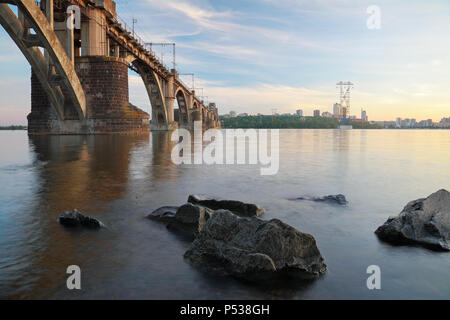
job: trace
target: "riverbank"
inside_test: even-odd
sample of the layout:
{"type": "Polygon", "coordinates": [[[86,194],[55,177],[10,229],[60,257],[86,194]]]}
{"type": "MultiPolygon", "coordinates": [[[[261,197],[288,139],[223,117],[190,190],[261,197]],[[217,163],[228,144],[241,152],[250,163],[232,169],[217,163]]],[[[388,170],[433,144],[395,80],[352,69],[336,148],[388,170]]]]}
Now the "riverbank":
{"type": "Polygon", "coordinates": [[[9,126],[0,126],[0,130],[27,130],[27,126],[13,125],[9,126]]]}
{"type": "MultiPolygon", "coordinates": [[[[317,117],[280,116],[275,116],[262,115],[258,116],[234,117],[233,118],[219,117],[222,122],[222,127],[226,129],[246,128],[263,129],[335,129],[339,128],[339,121],[333,118],[317,117]]],[[[354,129],[382,129],[382,127],[376,124],[372,124],[368,122],[362,122],[352,121],[351,123],[354,129]]]]}

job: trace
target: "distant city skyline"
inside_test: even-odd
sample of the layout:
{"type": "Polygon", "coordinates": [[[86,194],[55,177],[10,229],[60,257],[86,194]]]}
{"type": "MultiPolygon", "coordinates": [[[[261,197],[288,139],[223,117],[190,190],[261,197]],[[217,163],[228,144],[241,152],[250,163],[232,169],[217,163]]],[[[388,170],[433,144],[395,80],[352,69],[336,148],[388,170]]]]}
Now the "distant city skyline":
{"type": "MultiPolygon", "coordinates": [[[[338,96],[337,81],[348,80],[355,84],[352,96],[353,115],[359,115],[360,106],[366,109],[371,120],[393,120],[397,117],[438,120],[450,116],[450,43],[447,38],[450,33],[450,2],[446,0],[400,2],[384,0],[377,1],[381,14],[381,29],[367,29],[367,8],[375,3],[367,0],[330,1],[282,0],[247,1],[229,0],[145,0],[137,1],[117,0],[120,15],[129,23],[136,17],[136,32],[148,42],[177,42],[177,68],[180,73],[196,72],[195,84],[211,102],[216,102],[221,114],[229,111],[270,114],[272,108],[277,108],[279,113],[294,112],[301,104],[305,114],[312,114],[315,108],[326,108],[329,113],[338,96]]],[[[30,66],[4,29],[0,26],[0,125],[26,124],[26,117],[30,110],[30,66]]],[[[150,112],[150,103],[141,79],[130,70],[130,102],[150,112]]],[[[165,52],[166,63],[170,64],[167,58],[170,54],[165,52]]],[[[189,75],[182,79],[189,82],[189,75]]]]}
{"type": "MultiPolygon", "coordinates": [[[[361,117],[359,118],[353,115],[350,116],[350,120],[358,122],[367,122],[373,124],[377,124],[385,128],[400,128],[404,129],[413,128],[435,128],[450,129],[450,117],[444,117],[437,121],[427,118],[429,119],[418,120],[414,118],[402,118],[398,117],[394,120],[369,120],[367,110],[361,109],[361,117]]],[[[307,117],[319,117],[340,119],[339,110],[335,104],[333,107],[333,113],[326,111],[321,112],[321,110],[317,109],[313,110],[313,114],[309,115],[305,114],[302,109],[297,109],[294,113],[290,112],[286,113],[278,113],[276,108],[272,110],[272,116],[295,116],[300,118],[307,117]]],[[[256,116],[269,116],[266,114],[257,113],[259,114],[239,113],[239,114],[234,111],[230,111],[229,113],[220,115],[226,118],[256,116]]]]}
{"type": "MultiPolygon", "coordinates": [[[[433,123],[448,122],[450,123],[450,111],[449,113],[449,117],[445,116],[442,116],[437,119],[429,118],[421,118],[417,119],[413,117],[396,117],[392,119],[373,120],[369,118],[369,113],[366,109],[362,108],[360,109],[361,113],[359,118],[356,114],[349,114],[353,118],[360,119],[364,121],[375,122],[395,122],[399,120],[409,120],[417,122],[424,121],[428,121],[431,119],[433,123]]],[[[272,109],[272,115],[276,110],[276,114],[281,115],[286,114],[301,116],[315,116],[315,111],[317,111],[320,116],[332,116],[337,114],[338,109],[336,109],[336,105],[340,105],[338,103],[334,103],[331,112],[327,109],[315,108],[316,107],[311,108],[311,112],[305,112],[305,108],[299,107],[297,109],[286,112],[280,112],[276,109],[272,109]]],[[[221,115],[230,115],[231,117],[241,115],[269,115],[269,113],[263,113],[259,112],[257,113],[241,112],[239,113],[233,110],[228,113],[221,113],[221,115]]]]}

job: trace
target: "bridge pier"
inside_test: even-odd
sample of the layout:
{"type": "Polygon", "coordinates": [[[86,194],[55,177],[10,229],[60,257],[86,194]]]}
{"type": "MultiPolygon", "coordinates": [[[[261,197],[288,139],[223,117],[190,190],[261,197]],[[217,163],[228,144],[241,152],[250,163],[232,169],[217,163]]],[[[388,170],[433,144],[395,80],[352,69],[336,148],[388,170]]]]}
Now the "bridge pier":
{"type": "Polygon", "coordinates": [[[76,119],[58,119],[41,86],[36,77],[32,75],[32,111],[28,117],[30,134],[91,134],[114,133],[137,133],[149,131],[149,115],[143,111],[129,103],[128,72],[128,65],[121,58],[97,56],[75,57],[75,69],[85,91],[87,106],[87,118],[83,121],[76,119]]]}
{"type": "Polygon", "coordinates": [[[87,123],[90,133],[106,133],[145,132],[149,131],[149,115],[129,102],[128,64],[122,59],[113,57],[99,56],[84,56],[75,58],[75,68],[85,91],[87,102],[87,118],[92,121],[87,123]]]}
{"type": "Polygon", "coordinates": [[[150,130],[153,131],[172,131],[177,129],[178,127],[178,123],[174,121],[174,122],[166,124],[164,123],[157,123],[152,120],[151,122],[150,120],[150,130]]]}

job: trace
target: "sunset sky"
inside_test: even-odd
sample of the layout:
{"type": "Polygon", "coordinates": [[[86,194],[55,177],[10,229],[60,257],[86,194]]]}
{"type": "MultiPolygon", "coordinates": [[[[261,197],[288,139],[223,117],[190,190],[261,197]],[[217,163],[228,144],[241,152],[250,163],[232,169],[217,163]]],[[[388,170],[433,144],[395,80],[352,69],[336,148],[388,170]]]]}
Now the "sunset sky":
{"type": "MultiPolygon", "coordinates": [[[[332,111],[332,106],[338,99],[338,90],[335,84],[339,81],[352,81],[355,85],[352,102],[352,114],[359,116],[361,107],[366,109],[370,120],[392,120],[396,117],[439,120],[443,117],[450,117],[450,4],[448,0],[411,1],[389,0],[376,1],[326,0],[309,1],[303,0],[181,0],[118,0],[117,13],[131,24],[132,17],[137,19],[136,31],[147,42],[177,42],[177,68],[180,73],[196,73],[196,87],[202,87],[209,101],[216,101],[221,114],[231,111],[270,114],[275,107],[281,113],[303,109],[307,115],[312,115],[312,110],[332,111]],[[366,11],[370,5],[377,5],[381,11],[381,29],[369,29],[366,24],[369,15],[366,11]]],[[[0,28],[0,125],[26,124],[26,116],[30,110],[30,66],[4,30],[0,28]]],[[[130,101],[149,112],[150,104],[141,80],[137,75],[130,72],[130,101]]],[[[170,51],[165,51],[165,63],[170,65],[170,51]]],[[[184,81],[190,85],[190,77],[183,77],[184,81]]]]}

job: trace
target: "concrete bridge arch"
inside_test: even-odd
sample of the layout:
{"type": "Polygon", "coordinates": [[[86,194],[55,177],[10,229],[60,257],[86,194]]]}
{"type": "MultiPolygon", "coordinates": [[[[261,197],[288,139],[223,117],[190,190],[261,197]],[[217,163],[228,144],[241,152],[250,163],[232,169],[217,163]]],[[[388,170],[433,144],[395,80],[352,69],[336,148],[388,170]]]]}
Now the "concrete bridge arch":
{"type": "Polygon", "coordinates": [[[68,55],[65,49],[61,44],[51,24],[34,0],[26,0],[14,1],[0,1],[5,3],[0,3],[0,23],[21,51],[31,66],[32,67],[33,75],[37,78],[51,105],[54,110],[58,120],[62,121],[70,119],[85,120],[87,115],[86,102],[86,98],[81,84],[74,67],[73,55],[68,55]],[[18,6],[18,16],[13,12],[7,3],[18,6]],[[40,48],[45,49],[45,57],[41,52],[40,48]]]}
{"type": "Polygon", "coordinates": [[[152,126],[153,130],[167,130],[170,122],[170,118],[169,111],[166,105],[166,101],[164,91],[164,84],[162,80],[157,73],[144,63],[143,63],[136,59],[132,63],[138,72],[142,79],[144,83],[148,96],[150,100],[152,111],[152,126]]]}
{"type": "Polygon", "coordinates": [[[182,127],[186,127],[190,125],[191,119],[190,100],[183,89],[179,88],[176,91],[175,96],[179,107],[178,116],[179,125],[182,127]]]}

